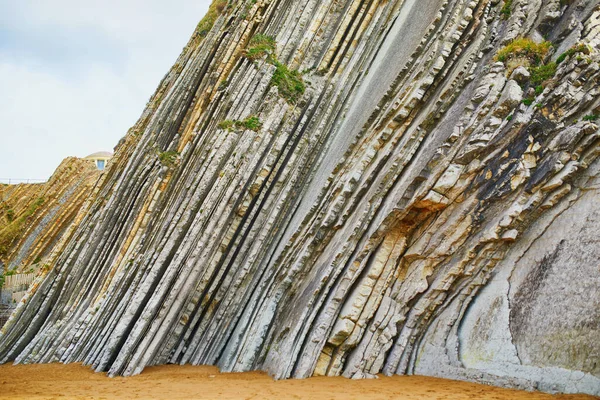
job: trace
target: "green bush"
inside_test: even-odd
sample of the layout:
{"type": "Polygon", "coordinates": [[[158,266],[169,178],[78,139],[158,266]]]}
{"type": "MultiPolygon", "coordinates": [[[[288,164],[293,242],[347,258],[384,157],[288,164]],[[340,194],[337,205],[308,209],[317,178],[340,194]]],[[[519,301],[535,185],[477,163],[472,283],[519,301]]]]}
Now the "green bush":
{"type": "Polygon", "coordinates": [[[523,100],[523,104],[527,105],[525,106],[529,106],[533,103],[534,99],[531,98],[527,98],[523,100]]]}
{"type": "Polygon", "coordinates": [[[240,125],[246,129],[258,132],[262,126],[262,124],[258,117],[254,116],[250,116],[240,122],[240,125]]]}
{"type": "Polygon", "coordinates": [[[251,60],[256,60],[261,58],[265,56],[272,56],[274,53],[276,48],[276,44],[275,40],[271,37],[263,34],[256,34],[251,39],[245,52],[246,57],[251,60]]]}
{"type": "Polygon", "coordinates": [[[547,54],[551,46],[551,43],[547,41],[540,43],[536,43],[530,39],[526,38],[519,38],[515,39],[499,50],[495,57],[496,61],[505,62],[512,59],[522,57],[526,58],[534,65],[539,65],[547,54]]]}
{"type": "Polygon", "coordinates": [[[513,0],[505,0],[504,4],[500,12],[503,19],[508,19],[508,18],[511,14],[511,12],[513,0]]]}
{"type": "Polygon", "coordinates": [[[536,86],[536,93],[537,91],[537,86],[541,85],[544,82],[550,79],[555,75],[557,68],[557,64],[554,62],[550,62],[550,63],[536,67],[530,68],[531,78],[531,83],[536,86]]]}
{"type": "Polygon", "coordinates": [[[291,70],[285,65],[275,60],[274,64],[276,68],[275,72],[271,80],[271,84],[278,87],[279,94],[291,104],[295,104],[304,93],[305,91],[305,85],[300,72],[296,70],[291,70]]]}

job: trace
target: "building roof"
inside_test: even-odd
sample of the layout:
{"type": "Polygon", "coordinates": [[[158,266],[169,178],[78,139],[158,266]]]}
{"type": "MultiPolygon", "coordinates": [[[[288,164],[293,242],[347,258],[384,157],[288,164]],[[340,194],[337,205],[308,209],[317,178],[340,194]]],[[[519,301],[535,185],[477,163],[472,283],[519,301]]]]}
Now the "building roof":
{"type": "Polygon", "coordinates": [[[110,158],[114,155],[113,154],[112,152],[104,151],[99,151],[101,152],[96,152],[85,157],[85,159],[89,159],[106,158],[110,158]]]}

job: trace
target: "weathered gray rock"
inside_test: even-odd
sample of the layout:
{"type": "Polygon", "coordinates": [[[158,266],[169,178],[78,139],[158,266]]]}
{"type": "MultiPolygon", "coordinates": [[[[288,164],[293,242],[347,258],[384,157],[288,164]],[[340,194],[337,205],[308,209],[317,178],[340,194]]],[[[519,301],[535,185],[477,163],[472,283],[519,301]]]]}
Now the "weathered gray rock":
{"type": "MultiPolygon", "coordinates": [[[[225,371],[265,370],[277,378],[340,375],[359,379],[377,374],[428,374],[522,388],[600,394],[600,374],[594,361],[600,352],[599,308],[600,294],[597,269],[598,235],[595,229],[600,144],[597,125],[586,117],[599,111],[600,12],[597,1],[573,1],[561,15],[551,14],[556,1],[515,1],[509,19],[500,18],[501,2],[475,1],[259,1],[225,7],[209,32],[203,22],[131,132],[123,139],[84,219],[48,274],[29,291],[0,335],[0,362],[82,362],[113,375],[139,374],[148,365],[171,363],[215,364],[225,371]],[[534,105],[520,105],[532,82],[511,80],[508,66],[494,57],[503,45],[520,36],[538,37],[542,9],[563,33],[562,17],[583,21],[576,40],[590,46],[590,54],[561,63],[534,105]],[[262,54],[250,60],[243,55],[256,32],[274,37],[276,62],[262,54]],[[289,73],[281,65],[301,71],[307,90],[288,90],[271,77],[289,73]]],[[[553,27],[544,25],[544,34],[554,35],[553,27]]]]}
{"type": "Polygon", "coordinates": [[[513,71],[510,78],[520,83],[526,83],[530,80],[531,75],[527,68],[523,67],[524,66],[519,66],[513,71]]]}

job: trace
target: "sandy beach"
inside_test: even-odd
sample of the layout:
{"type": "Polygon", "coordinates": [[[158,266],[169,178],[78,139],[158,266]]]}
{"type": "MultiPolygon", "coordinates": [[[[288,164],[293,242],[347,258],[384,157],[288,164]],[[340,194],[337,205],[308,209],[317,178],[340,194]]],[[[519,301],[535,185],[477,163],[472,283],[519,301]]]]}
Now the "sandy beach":
{"type": "Polygon", "coordinates": [[[94,373],[90,368],[77,365],[50,364],[20,366],[0,365],[0,398],[7,399],[114,399],[121,398],[144,399],[345,399],[407,399],[463,400],[470,399],[517,400],[523,399],[534,400],[593,400],[593,396],[579,395],[554,395],[517,391],[476,384],[419,376],[406,376],[382,377],[372,380],[350,380],[339,377],[322,377],[299,380],[275,381],[265,374],[257,372],[243,373],[220,373],[216,367],[202,366],[198,367],[173,365],[147,368],[141,375],[128,378],[109,378],[100,373],[94,373]]]}

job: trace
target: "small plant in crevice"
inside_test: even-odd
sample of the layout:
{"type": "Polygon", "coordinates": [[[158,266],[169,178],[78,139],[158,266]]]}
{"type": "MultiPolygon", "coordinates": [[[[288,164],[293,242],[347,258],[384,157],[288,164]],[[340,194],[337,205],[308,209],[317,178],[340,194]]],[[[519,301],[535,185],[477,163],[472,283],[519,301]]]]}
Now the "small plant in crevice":
{"type": "Polygon", "coordinates": [[[217,89],[217,91],[222,91],[226,89],[229,85],[229,81],[228,80],[224,80],[222,81],[221,81],[217,89]]]}
{"type": "Polygon", "coordinates": [[[538,95],[542,94],[544,89],[543,85],[537,85],[535,88],[535,94],[538,95]]]}
{"type": "Polygon", "coordinates": [[[159,153],[159,159],[161,163],[162,164],[170,168],[174,167],[179,154],[177,151],[167,151],[159,153]]]}
{"type": "Polygon", "coordinates": [[[596,114],[590,114],[585,116],[581,119],[584,121],[586,121],[590,122],[598,120],[600,117],[600,115],[596,114]]]}
{"type": "Polygon", "coordinates": [[[226,130],[231,132],[236,131],[250,130],[256,132],[260,130],[262,126],[262,122],[260,120],[257,116],[252,115],[248,117],[243,120],[223,120],[217,125],[219,129],[226,130]]]}
{"type": "Polygon", "coordinates": [[[543,88],[542,84],[546,81],[554,77],[557,69],[557,64],[554,62],[549,62],[549,63],[535,67],[530,68],[531,80],[531,84],[536,87],[536,93],[538,90],[538,86],[542,86],[542,92],[543,88]]]}
{"type": "Polygon", "coordinates": [[[505,0],[504,4],[500,11],[501,16],[503,19],[507,19],[510,17],[511,13],[513,0],[505,0]]]}
{"type": "Polygon", "coordinates": [[[532,102],[536,99],[532,98],[527,98],[523,99],[522,103],[527,106],[529,106],[534,103],[532,102]]]}
{"type": "Polygon", "coordinates": [[[6,217],[8,221],[8,222],[12,222],[14,219],[14,210],[10,209],[9,208],[6,212],[6,217]]]}
{"type": "Polygon", "coordinates": [[[308,73],[312,71],[312,67],[302,72],[290,69],[288,66],[278,61],[275,54],[276,46],[275,38],[262,34],[256,34],[251,39],[245,51],[245,56],[249,59],[254,61],[262,58],[266,55],[266,61],[275,66],[275,71],[269,84],[278,88],[279,95],[285,99],[289,104],[296,104],[297,102],[304,93],[306,89],[306,85],[302,77],[303,73],[308,73]]]}
{"type": "Polygon", "coordinates": [[[278,87],[279,94],[291,104],[295,104],[304,93],[306,89],[306,87],[300,72],[296,70],[291,70],[284,64],[275,61],[274,64],[276,69],[271,80],[271,85],[278,87]]]}
{"type": "Polygon", "coordinates": [[[217,125],[218,128],[224,130],[233,130],[233,129],[235,126],[235,121],[231,120],[224,120],[220,122],[217,125]]]}
{"type": "Polygon", "coordinates": [[[251,39],[245,51],[245,56],[249,59],[253,61],[261,58],[265,56],[271,57],[274,55],[276,47],[276,43],[274,38],[270,36],[262,34],[255,34],[251,39]]]}
{"type": "Polygon", "coordinates": [[[558,57],[556,61],[556,65],[561,63],[567,58],[579,53],[588,54],[589,54],[590,51],[588,47],[584,44],[580,44],[572,47],[558,57]]]}

